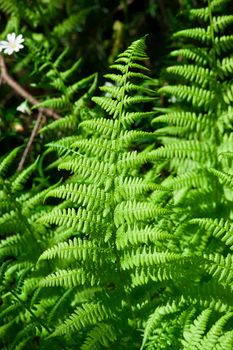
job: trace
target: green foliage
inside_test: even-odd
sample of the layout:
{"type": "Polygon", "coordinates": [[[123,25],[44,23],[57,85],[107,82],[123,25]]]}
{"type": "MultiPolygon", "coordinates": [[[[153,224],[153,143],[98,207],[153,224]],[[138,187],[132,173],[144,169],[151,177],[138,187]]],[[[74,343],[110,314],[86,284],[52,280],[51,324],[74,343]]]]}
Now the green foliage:
{"type": "MultiPolygon", "coordinates": [[[[15,67],[15,72],[27,71],[29,62],[33,62],[33,83],[37,90],[44,89],[44,95],[32,110],[48,108],[57,111],[64,117],[44,126],[40,132],[40,148],[50,139],[44,154],[32,157],[27,167],[20,171],[16,170],[23,147],[16,147],[0,160],[0,254],[1,266],[0,347],[4,349],[79,349],[83,350],[114,349],[178,349],[229,349],[233,348],[232,309],[233,262],[232,255],[233,240],[232,211],[232,75],[233,69],[232,54],[233,42],[231,33],[232,17],[226,10],[232,5],[226,0],[203,1],[203,7],[190,9],[189,20],[194,25],[187,29],[181,28],[173,37],[182,48],[173,50],[170,57],[177,57],[177,62],[165,70],[166,83],[159,89],[161,107],[154,91],[155,81],[147,76],[150,66],[145,49],[145,37],[135,41],[113,61],[120,46],[118,41],[109,57],[111,71],[103,77],[107,80],[96,94],[97,74],[82,75],[81,66],[87,59],[71,58],[74,48],[64,49],[63,41],[77,37],[85,26],[85,22],[104,1],[99,1],[75,4],[71,1],[36,2],[24,9],[24,1],[0,1],[0,7],[9,18],[4,34],[24,23],[26,32],[31,25],[39,34],[27,40],[29,54],[15,67]],[[59,17],[64,8],[67,16],[59,17]],[[158,126],[152,133],[150,125],[151,120],[153,127],[158,126]]],[[[121,2],[125,19],[128,15],[128,4],[121,2]]],[[[191,8],[191,1],[185,1],[182,8],[191,8]]]]}

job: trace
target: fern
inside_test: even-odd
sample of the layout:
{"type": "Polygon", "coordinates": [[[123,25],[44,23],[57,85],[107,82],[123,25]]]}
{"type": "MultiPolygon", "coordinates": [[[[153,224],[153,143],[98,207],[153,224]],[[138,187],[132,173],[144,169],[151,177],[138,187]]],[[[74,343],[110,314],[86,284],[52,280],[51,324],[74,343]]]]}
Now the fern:
{"type": "MultiPolygon", "coordinates": [[[[131,285],[134,279],[126,270],[138,268],[142,271],[148,267],[152,267],[156,262],[168,270],[167,262],[183,258],[166,250],[164,243],[170,236],[167,232],[153,226],[172,211],[157,204],[146,198],[146,194],[154,191],[167,192],[165,188],[134,175],[132,171],[152,158],[150,154],[133,150],[128,150],[136,139],[142,140],[150,134],[128,129],[131,124],[140,119],[152,116],[152,112],[133,112],[134,105],[152,100],[152,97],[147,97],[141,94],[151,93],[134,84],[132,79],[145,79],[145,75],[137,71],[143,69],[141,62],[147,58],[144,51],[145,38],[135,42],[122,54],[111,68],[117,70],[116,75],[108,74],[107,77],[118,83],[109,89],[103,88],[103,92],[107,92],[112,95],[92,98],[99,106],[107,112],[108,117],[99,117],[81,122],[80,126],[89,135],[87,140],[77,136],[77,141],[70,139],[68,148],[74,151],[63,153],[64,141],[60,141],[55,145],[62,155],[58,168],[70,171],[74,174],[66,183],[50,191],[46,196],[72,202],[64,209],[56,208],[39,219],[41,223],[57,225],[64,228],[72,227],[75,236],[72,240],[61,242],[43,252],[39,260],[39,265],[45,260],[53,260],[55,271],[44,278],[40,283],[41,287],[68,288],[77,288],[84,292],[90,288],[100,288],[98,295],[85,301],[82,307],[78,306],[71,314],[64,315],[64,319],[57,324],[53,337],[64,333],[68,337],[77,330],[82,330],[83,335],[79,340],[84,342],[81,348],[86,349],[90,344],[97,349],[121,342],[125,347],[131,339],[120,342],[121,333],[127,335],[126,331],[139,337],[137,330],[137,316],[131,317],[138,302],[134,297],[134,289],[131,285]],[[159,238],[158,248],[149,249],[142,248],[149,239],[156,246],[159,238]],[[137,248],[129,248],[125,236],[129,235],[128,242],[132,241],[137,248]],[[102,328],[104,332],[101,337],[99,333],[102,328]],[[105,333],[103,329],[108,329],[110,334],[105,333]]],[[[142,285],[142,294],[147,290],[142,285]]],[[[147,280],[153,282],[153,276],[147,280]]],[[[161,277],[162,282],[167,277],[161,277]]]]}
{"type": "MultiPolygon", "coordinates": [[[[230,324],[224,329],[225,322],[232,317],[232,272],[232,222],[231,159],[218,154],[232,153],[232,129],[230,125],[232,97],[231,59],[232,47],[232,35],[224,34],[229,28],[232,22],[232,16],[218,14],[228,2],[224,1],[208,1],[208,6],[191,10],[191,17],[198,20],[200,26],[180,31],[173,36],[183,43],[182,49],[172,51],[171,56],[179,56],[179,63],[166,69],[166,79],[170,79],[170,84],[164,86],[158,91],[162,94],[174,96],[177,101],[167,108],[156,108],[157,116],[153,120],[153,125],[159,125],[160,129],[155,131],[162,144],[159,148],[150,152],[151,159],[164,160],[163,166],[169,174],[160,184],[173,192],[173,196],[167,198],[174,205],[173,210],[182,213],[180,218],[177,217],[176,227],[169,229],[179,241],[183,252],[185,263],[181,265],[182,259],[179,253],[176,267],[180,277],[175,277],[174,269],[149,271],[159,281],[166,276],[180,281],[179,299],[172,293],[169,305],[174,305],[175,317],[172,310],[159,316],[160,305],[149,317],[145,327],[143,346],[149,349],[205,349],[222,349],[221,340],[226,336],[225,346],[230,349],[232,345],[232,328],[230,324]],[[181,301],[185,303],[189,320],[187,325],[182,315],[181,301]],[[191,284],[187,277],[184,266],[189,266],[193,275],[191,284]],[[207,291],[207,286],[211,286],[209,297],[205,296],[207,291]],[[194,314],[199,315],[195,320],[194,314]]],[[[137,284],[141,284],[149,280],[142,274],[134,277],[137,284]]],[[[156,163],[152,173],[161,169],[156,163]]]]}

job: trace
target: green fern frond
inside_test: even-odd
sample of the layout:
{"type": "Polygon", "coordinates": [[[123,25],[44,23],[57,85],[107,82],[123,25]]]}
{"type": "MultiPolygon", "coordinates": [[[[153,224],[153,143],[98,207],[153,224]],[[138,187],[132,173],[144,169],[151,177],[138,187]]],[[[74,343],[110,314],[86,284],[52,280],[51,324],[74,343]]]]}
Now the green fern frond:
{"type": "Polygon", "coordinates": [[[100,323],[90,331],[88,337],[83,344],[81,348],[81,350],[99,350],[104,348],[102,347],[109,347],[117,338],[115,332],[115,331],[111,325],[104,323],[100,323]]]}
{"type": "Polygon", "coordinates": [[[193,161],[206,162],[211,159],[211,150],[208,144],[203,142],[193,141],[182,141],[178,142],[175,142],[171,144],[169,144],[156,150],[151,152],[150,154],[151,158],[154,157],[154,159],[159,158],[174,158],[182,159],[189,158],[193,160],[193,161]]]}
{"type": "Polygon", "coordinates": [[[205,110],[208,110],[214,98],[214,94],[211,91],[194,86],[179,85],[177,86],[165,86],[159,89],[159,93],[166,93],[170,95],[173,95],[177,97],[182,100],[184,100],[191,103],[194,107],[201,108],[199,107],[204,107],[205,110]]]}
{"type": "Polygon", "coordinates": [[[185,187],[203,189],[207,190],[206,189],[210,188],[210,185],[207,177],[206,176],[206,172],[208,172],[204,169],[202,170],[198,169],[193,171],[187,172],[174,178],[170,178],[166,179],[163,183],[163,186],[177,190],[181,189],[185,187]]]}
{"type": "Polygon", "coordinates": [[[160,185],[158,185],[152,182],[146,182],[144,179],[135,177],[136,178],[127,177],[125,178],[119,178],[119,183],[116,189],[115,194],[115,199],[119,202],[122,200],[126,200],[129,198],[133,199],[138,197],[138,196],[150,191],[166,191],[166,188],[160,185]]]}
{"type": "Polygon", "coordinates": [[[134,269],[136,267],[144,267],[144,266],[148,267],[154,265],[163,265],[176,262],[180,260],[184,260],[185,258],[183,257],[179,254],[168,252],[160,252],[156,251],[156,249],[149,248],[143,247],[145,248],[139,248],[134,251],[130,251],[130,253],[124,253],[124,254],[121,261],[121,265],[124,270],[130,269],[134,269]]]}
{"type": "Polygon", "coordinates": [[[204,334],[207,324],[208,321],[212,312],[212,310],[211,309],[207,309],[202,311],[202,312],[195,321],[194,325],[191,325],[189,331],[188,331],[186,326],[186,330],[184,333],[184,340],[181,342],[184,346],[184,348],[189,348],[191,349],[199,345],[204,334]]]}
{"type": "Polygon", "coordinates": [[[96,254],[98,250],[98,247],[93,244],[93,243],[86,240],[83,240],[74,238],[73,240],[69,240],[68,242],[62,242],[55,246],[43,252],[44,253],[40,256],[39,260],[44,259],[52,259],[56,257],[60,259],[69,259],[82,260],[84,261],[91,258],[94,262],[97,259],[96,254]]]}
{"type": "Polygon", "coordinates": [[[123,126],[127,128],[128,127],[132,125],[134,123],[142,119],[143,118],[149,118],[153,117],[155,113],[153,112],[126,112],[122,114],[122,122],[123,126]]]}
{"type": "Polygon", "coordinates": [[[227,245],[232,249],[233,245],[232,226],[232,224],[228,221],[221,219],[220,220],[216,219],[205,218],[201,218],[199,219],[193,219],[189,222],[192,224],[196,224],[207,231],[208,231],[215,237],[219,239],[227,245]]]}
{"type": "Polygon", "coordinates": [[[0,219],[0,224],[1,234],[14,232],[16,227],[17,227],[17,231],[20,232],[24,231],[26,227],[25,228],[25,223],[20,220],[19,219],[19,215],[16,210],[11,210],[11,211],[4,214],[2,216],[0,219]]]}
{"type": "Polygon", "coordinates": [[[167,305],[156,308],[153,314],[151,314],[146,324],[143,336],[142,346],[141,346],[140,350],[141,350],[146,347],[145,346],[147,342],[149,337],[153,331],[161,321],[162,318],[168,314],[176,313],[179,309],[180,307],[179,303],[178,305],[175,301],[172,303],[167,303],[167,305]]]}
{"type": "Polygon", "coordinates": [[[95,120],[95,122],[94,124],[92,120],[88,120],[82,121],[79,125],[79,127],[81,127],[93,130],[104,138],[109,138],[114,139],[118,129],[118,124],[116,120],[101,118],[95,120]]]}
{"type": "Polygon", "coordinates": [[[155,227],[155,228],[148,225],[144,227],[140,228],[135,225],[133,227],[129,226],[127,230],[124,226],[120,226],[117,231],[116,242],[117,248],[123,250],[130,245],[134,246],[135,245],[143,244],[156,243],[161,240],[162,241],[166,240],[165,241],[174,239],[174,237],[170,234],[166,232],[159,228],[155,227]]]}
{"type": "Polygon", "coordinates": [[[73,208],[69,208],[67,209],[55,209],[51,212],[44,215],[39,218],[40,222],[55,224],[60,226],[64,226],[68,228],[70,227],[74,228],[78,231],[81,231],[88,234],[94,230],[99,230],[102,222],[102,217],[88,210],[79,208],[77,211],[73,208]],[[96,220],[93,222],[93,218],[96,220]]]}
{"type": "Polygon", "coordinates": [[[218,170],[214,169],[215,168],[210,168],[209,171],[210,172],[220,179],[221,183],[222,183],[227,187],[229,187],[232,191],[233,189],[233,175],[227,174],[218,170]]]}
{"type": "Polygon", "coordinates": [[[170,56],[175,56],[175,57],[179,56],[195,62],[196,63],[204,67],[205,66],[207,65],[209,61],[209,57],[207,51],[203,48],[192,47],[190,48],[184,48],[172,51],[170,54],[170,56]]]}
{"type": "Polygon", "coordinates": [[[83,329],[97,323],[99,323],[109,319],[113,315],[110,309],[100,303],[85,303],[82,308],[78,307],[74,312],[74,313],[70,315],[69,319],[65,321],[63,325],[60,325],[52,335],[52,336],[56,336],[83,329]]]}
{"type": "MultiPolygon", "coordinates": [[[[21,246],[22,242],[23,241],[21,236],[19,234],[15,234],[1,241],[0,246],[0,255],[1,259],[6,256],[11,256],[11,255],[15,256],[17,255],[19,251],[21,251],[23,247],[21,246]]],[[[22,243],[25,244],[25,242],[22,243]]]]}
{"type": "Polygon", "coordinates": [[[84,8],[83,10],[79,11],[79,13],[77,14],[73,14],[66,19],[61,23],[54,27],[53,32],[54,35],[60,37],[66,36],[66,35],[71,33],[72,32],[77,28],[78,24],[82,23],[86,18],[90,12],[94,9],[95,9],[95,6],[91,6],[91,7],[84,8]]]}
{"type": "Polygon", "coordinates": [[[180,127],[184,127],[188,129],[195,130],[196,127],[198,132],[200,127],[204,128],[205,124],[205,115],[201,113],[190,112],[180,111],[175,110],[170,112],[169,111],[164,115],[160,115],[152,120],[152,123],[157,123],[163,122],[171,124],[174,124],[180,127]]]}
{"type": "Polygon", "coordinates": [[[204,87],[208,84],[213,74],[209,69],[209,68],[200,67],[195,65],[192,65],[188,64],[190,65],[175,66],[171,66],[167,68],[167,72],[171,74],[177,75],[184,79],[193,83],[196,83],[201,86],[204,87]]]}
{"type": "MultiPolygon", "coordinates": [[[[228,321],[232,317],[232,313],[228,313],[220,317],[213,325],[206,334],[206,328],[208,327],[208,323],[213,313],[212,309],[205,309],[189,327],[186,326],[186,330],[184,332],[184,340],[181,341],[185,349],[192,349],[196,348],[200,349],[203,348],[211,350],[212,349],[223,349],[222,344],[220,340],[222,336],[223,332],[223,328],[228,321]]],[[[229,350],[232,344],[230,344],[225,348],[229,350]]]]}
{"type": "Polygon", "coordinates": [[[219,54],[227,52],[231,49],[233,48],[233,35],[224,35],[226,36],[216,37],[215,40],[215,48],[217,53],[219,54]]]}
{"type": "Polygon", "coordinates": [[[24,185],[28,179],[35,170],[37,167],[38,159],[40,158],[37,158],[37,159],[35,162],[25,169],[18,175],[14,178],[14,180],[11,185],[11,189],[13,193],[21,190],[24,186],[24,185]]]}
{"type": "Polygon", "coordinates": [[[117,206],[114,213],[114,220],[116,227],[118,227],[123,224],[125,223],[132,224],[136,221],[144,221],[149,220],[161,215],[168,214],[170,213],[170,210],[162,208],[157,206],[152,203],[145,202],[127,201],[126,202],[122,202],[118,205],[117,206]]]}
{"type": "Polygon", "coordinates": [[[40,103],[39,103],[32,108],[36,108],[34,109],[43,108],[60,109],[61,109],[65,107],[69,102],[66,96],[62,95],[64,96],[58,97],[56,99],[56,97],[49,99],[46,100],[40,103]]]}
{"type": "Polygon", "coordinates": [[[105,203],[107,203],[110,199],[109,194],[95,186],[83,184],[81,185],[71,183],[59,187],[49,192],[46,197],[51,196],[60,198],[69,199],[73,202],[77,204],[81,204],[87,207],[87,210],[104,207],[105,203]],[[103,206],[100,204],[103,203],[103,206]]]}
{"type": "Polygon", "coordinates": [[[97,285],[98,283],[98,277],[94,277],[91,273],[91,275],[82,269],[77,269],[75,270],[59,270],[54,273],[51,274],[40,280],[40,286],[43,287],[50,287],[61,286],[69,288],[71,288],[78,285],[81,286],[81,285],[85,285],[87,281],[91,280],[91,285],[97,285]]]}
{"type": "MultiPolygon", "coordinates": [[[[82,61],[82,59],[80,59],[74,63],[71,67],[64,71],[60,73],[61,75],[62,80],[65,82],[80,68],[82,61]]],[[[54,64],[56,68],[58,61],[58,60],[54,64]]]]}
{"type": "Polygon", "coordinates": [[[197,40],[204,44],[209,44],[211,40],[210,32],[203,28],[193,28],[189,29],[181,30],[172,35],[176,38],[182,37],[192,39],[197,40]]]}
{"type": "Polygon", "coordinates": [[[233,258],[231,254],[229,254],[225,257],[224,257],[220,254],[215,253],[210,255],[204,254],[204,257],[208,262],[205,267],[205,268],[208,272],[210,274],[219,281],[218,282],[231,287],[233,283],[233,276],[232,272],[233,258]]]}
{"type": "Polygon", "coordinates": [[[1,159],[0,168],[0,176],[4,176],[9,167],[15,159],[15,158],[22,147],[17,147],[13,149],[8,155],[3,158],[5,159],[1,159]]]}

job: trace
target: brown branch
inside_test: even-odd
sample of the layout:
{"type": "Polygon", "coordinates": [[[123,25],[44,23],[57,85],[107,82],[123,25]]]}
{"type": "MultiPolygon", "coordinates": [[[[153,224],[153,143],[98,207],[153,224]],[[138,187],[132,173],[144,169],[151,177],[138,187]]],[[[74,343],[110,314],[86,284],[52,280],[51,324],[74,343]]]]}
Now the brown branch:
{"type": "Polygon", "coordinates": [[[31,148],[33,141],[37,134],[41,126],[41,124],[43,120],[43,113],[40,109],[39,111],[36,122],[33,129],[27,144],[25,149],[24,150],[23,154],[19,163],[17,170],[18,171],[22,170],[23,167],[27,156],[31,148]]]}
{"type": "MultiPolygon", "coordinates": [[[[30,93],[20,86],[8,73],[5,62],[3,56],[0,55],[0,62],[1,76],[1,80],[9,86],[19,95],[26,99],[30,104],[34,106],[40,103],[37,99],[33,97],[30,93]]],[[[39,112],[40,111],[46,115],[53,118],[54,119],[59,119],[62,117],[53,110],[48,108],[39,108],[39,112]]]]}

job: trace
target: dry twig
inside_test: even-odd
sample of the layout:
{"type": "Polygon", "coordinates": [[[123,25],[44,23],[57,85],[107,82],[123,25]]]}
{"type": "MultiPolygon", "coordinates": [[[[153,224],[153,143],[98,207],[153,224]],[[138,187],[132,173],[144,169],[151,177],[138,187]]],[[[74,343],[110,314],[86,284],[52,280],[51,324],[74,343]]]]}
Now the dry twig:
{"type": "Polygon", "coordinates": [[[41,126],[41,124],[43,120],[43,113],[40,109],[39,111],[36,122],[33,129],[27,144],[20,161],[18,166],[17,171],[23,170],[22,169],[23,167],[27,156],[29,152],[32,145],[33,141],[37,134],[41,126]]]}
{"type": "MultiPolygon", "coordinates": [[[[8,73],[5,62],[3,56],[0,55],[0,63],[1,77],[1,81],[9,86],[19,95],[26,99],[30,104],[34,106],[40,103],[37,99],[33,97],[30,93],[20,86],[8,73]]],[[[46,115],[53,118],[54,119],[59,119],[62,117],[53,110],[48,108],[40,108],[39,110],[45,114],[46,115]]]]}

